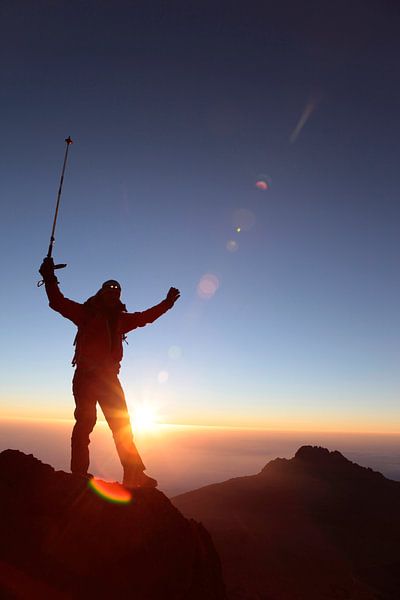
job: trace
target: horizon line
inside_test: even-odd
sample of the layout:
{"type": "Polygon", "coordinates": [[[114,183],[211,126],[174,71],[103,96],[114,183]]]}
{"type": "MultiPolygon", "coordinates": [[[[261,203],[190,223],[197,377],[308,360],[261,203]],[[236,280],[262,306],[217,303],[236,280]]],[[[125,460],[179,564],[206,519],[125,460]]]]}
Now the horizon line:
{"type": "MultiPolygon", "coordinates": [[[[386,431],[368,430],[362,431],[358,430],[320,429],[295,428],[291,427],[285,429],[280,427],[245,426],[235,425],[211,424],[168,423],[155,423],[153,428],[143,431],[135,431],[134,423],[132,428],[135,435],[151,432],[152,429],[167,428],[198,429],[203,429],[237,431],[269,432],[278,433],[318,433],[348,435],[385,435],[396,436],[400,435],[400,431],[386,431]]],[[[42,422],[51,423],[64,423],[75,424],[74,418],[49,417],[18,416],[1,416],[0,422],[5,421],[42,422]]],[[[108,424],[104,418],[99,418],[96,423],[102,426],[108,424]]]]}

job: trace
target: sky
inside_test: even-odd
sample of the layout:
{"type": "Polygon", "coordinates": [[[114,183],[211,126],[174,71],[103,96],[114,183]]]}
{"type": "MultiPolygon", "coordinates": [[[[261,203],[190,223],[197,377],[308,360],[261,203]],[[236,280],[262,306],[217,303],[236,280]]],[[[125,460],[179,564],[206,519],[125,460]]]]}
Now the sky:
{"type": "Polygon", "coordinates": [[[162,301],[171,285],[180,288],[181,296],[174,308],[153,324],[129,334],[120,376],[132,415],[160,423],[278,430],[400,433],[399,217],[398,166],[400,78],[398,67],[400,10],[396,2],[368,0],[252,2],[170,1],[2,1],[0,9],[0,102],[2,119],[0,256],[2,265],[0,410],[4,419],[71,419],[74,406],[71,391],[74,325],[49,309],[37,270],[47,251],[66,138],[72,137],[56,233],[54,259],[69,265],[57,274],[64,295],[83,303],[110,277],[122,282],[122,300],[132,312],[148,308],[162,301]]]}

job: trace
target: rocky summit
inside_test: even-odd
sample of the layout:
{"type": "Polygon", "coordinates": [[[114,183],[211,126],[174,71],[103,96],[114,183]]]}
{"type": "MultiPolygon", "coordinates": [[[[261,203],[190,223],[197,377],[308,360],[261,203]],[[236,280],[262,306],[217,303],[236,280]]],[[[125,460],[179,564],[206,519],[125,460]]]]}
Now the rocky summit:
{"type": "Polygon", "coordinates": [[[164,494],[155,489],[132,490],[130,499],[122,486],[114,485],[113,494],[104,482],[98,482],[97,489],[86,479],[56,470],[33,457],[14,450],[6,450],[0,454],[0,594],[2,598],[67,600],[85,598],[119,598],[141,600],[223,600],[225,596],[219,560],[210,536],[201,524],[186,518],[173,506],[164,494]]]}
{"type": "Polygon", "coordinates": [[[269,462],[258,474],[233,479],[201,488],[176,497],[172,500],[185,516],[201,521],[211,534],[221,558],[229,600],[247,600],[251,598],[274,600],[399,600],[400,593],[400,482],[388,480],[381,474],[353,463],[339,452],[313,446],[302,446],[292,459],[278,458],[269,462]]]}

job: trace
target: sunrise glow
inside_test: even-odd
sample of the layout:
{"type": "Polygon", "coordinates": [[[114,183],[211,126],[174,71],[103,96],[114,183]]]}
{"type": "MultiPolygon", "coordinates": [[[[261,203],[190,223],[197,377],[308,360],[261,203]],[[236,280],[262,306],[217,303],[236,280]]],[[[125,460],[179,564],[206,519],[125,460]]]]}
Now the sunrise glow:
{"type": "Polygon", "coordinates": [[[135,404],[131,412],[132,418],[132,422],[133,430],[137,432],[143,432],[155,430],[160,421],[160,416],[158,413],[158,409],[156,405],[149,402],[144,402],[139,404],[135,404]]]}

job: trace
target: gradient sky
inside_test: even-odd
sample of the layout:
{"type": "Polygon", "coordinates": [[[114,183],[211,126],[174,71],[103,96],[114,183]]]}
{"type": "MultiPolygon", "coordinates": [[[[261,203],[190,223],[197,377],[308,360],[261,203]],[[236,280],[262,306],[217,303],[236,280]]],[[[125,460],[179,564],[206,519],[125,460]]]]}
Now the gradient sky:
{"type": "Polygon", "coordinates": [[[47,251],[66,136],[73,137],[60,211],[53,258],[69,266],[58,274],[64,295],[83,302],[108,278],[117,278],[123,285],[123,300],[131,311],[143,310],[159,302],[173,284],[183,295],[173,309],[154,324],[129,335],[121,376],[130,408],[146,403],[156,408],[160,420],[169,423],[235,425],[287,429],[400,432],[400,330],[398,145],[400,136],[399,11],[397,2],[370,0],[251,2],[15,1],[3,0],[0,7],[1,203],[0,245],[2,266],[1,323],[2,327],[0,409],[4,416],[71,417],[73,408],[71,389],[74,326],[48,308],[44,290],[36,288],[38,266],[47,251]],[[198,284],[209,273],[220,286],[210,298],[199,297],[198,284]],[[269,182],[267,191],[255,187],[259,178],[269,182]],[[226,248],[229,241],[238,244],[235,253],[226,248]]]}

